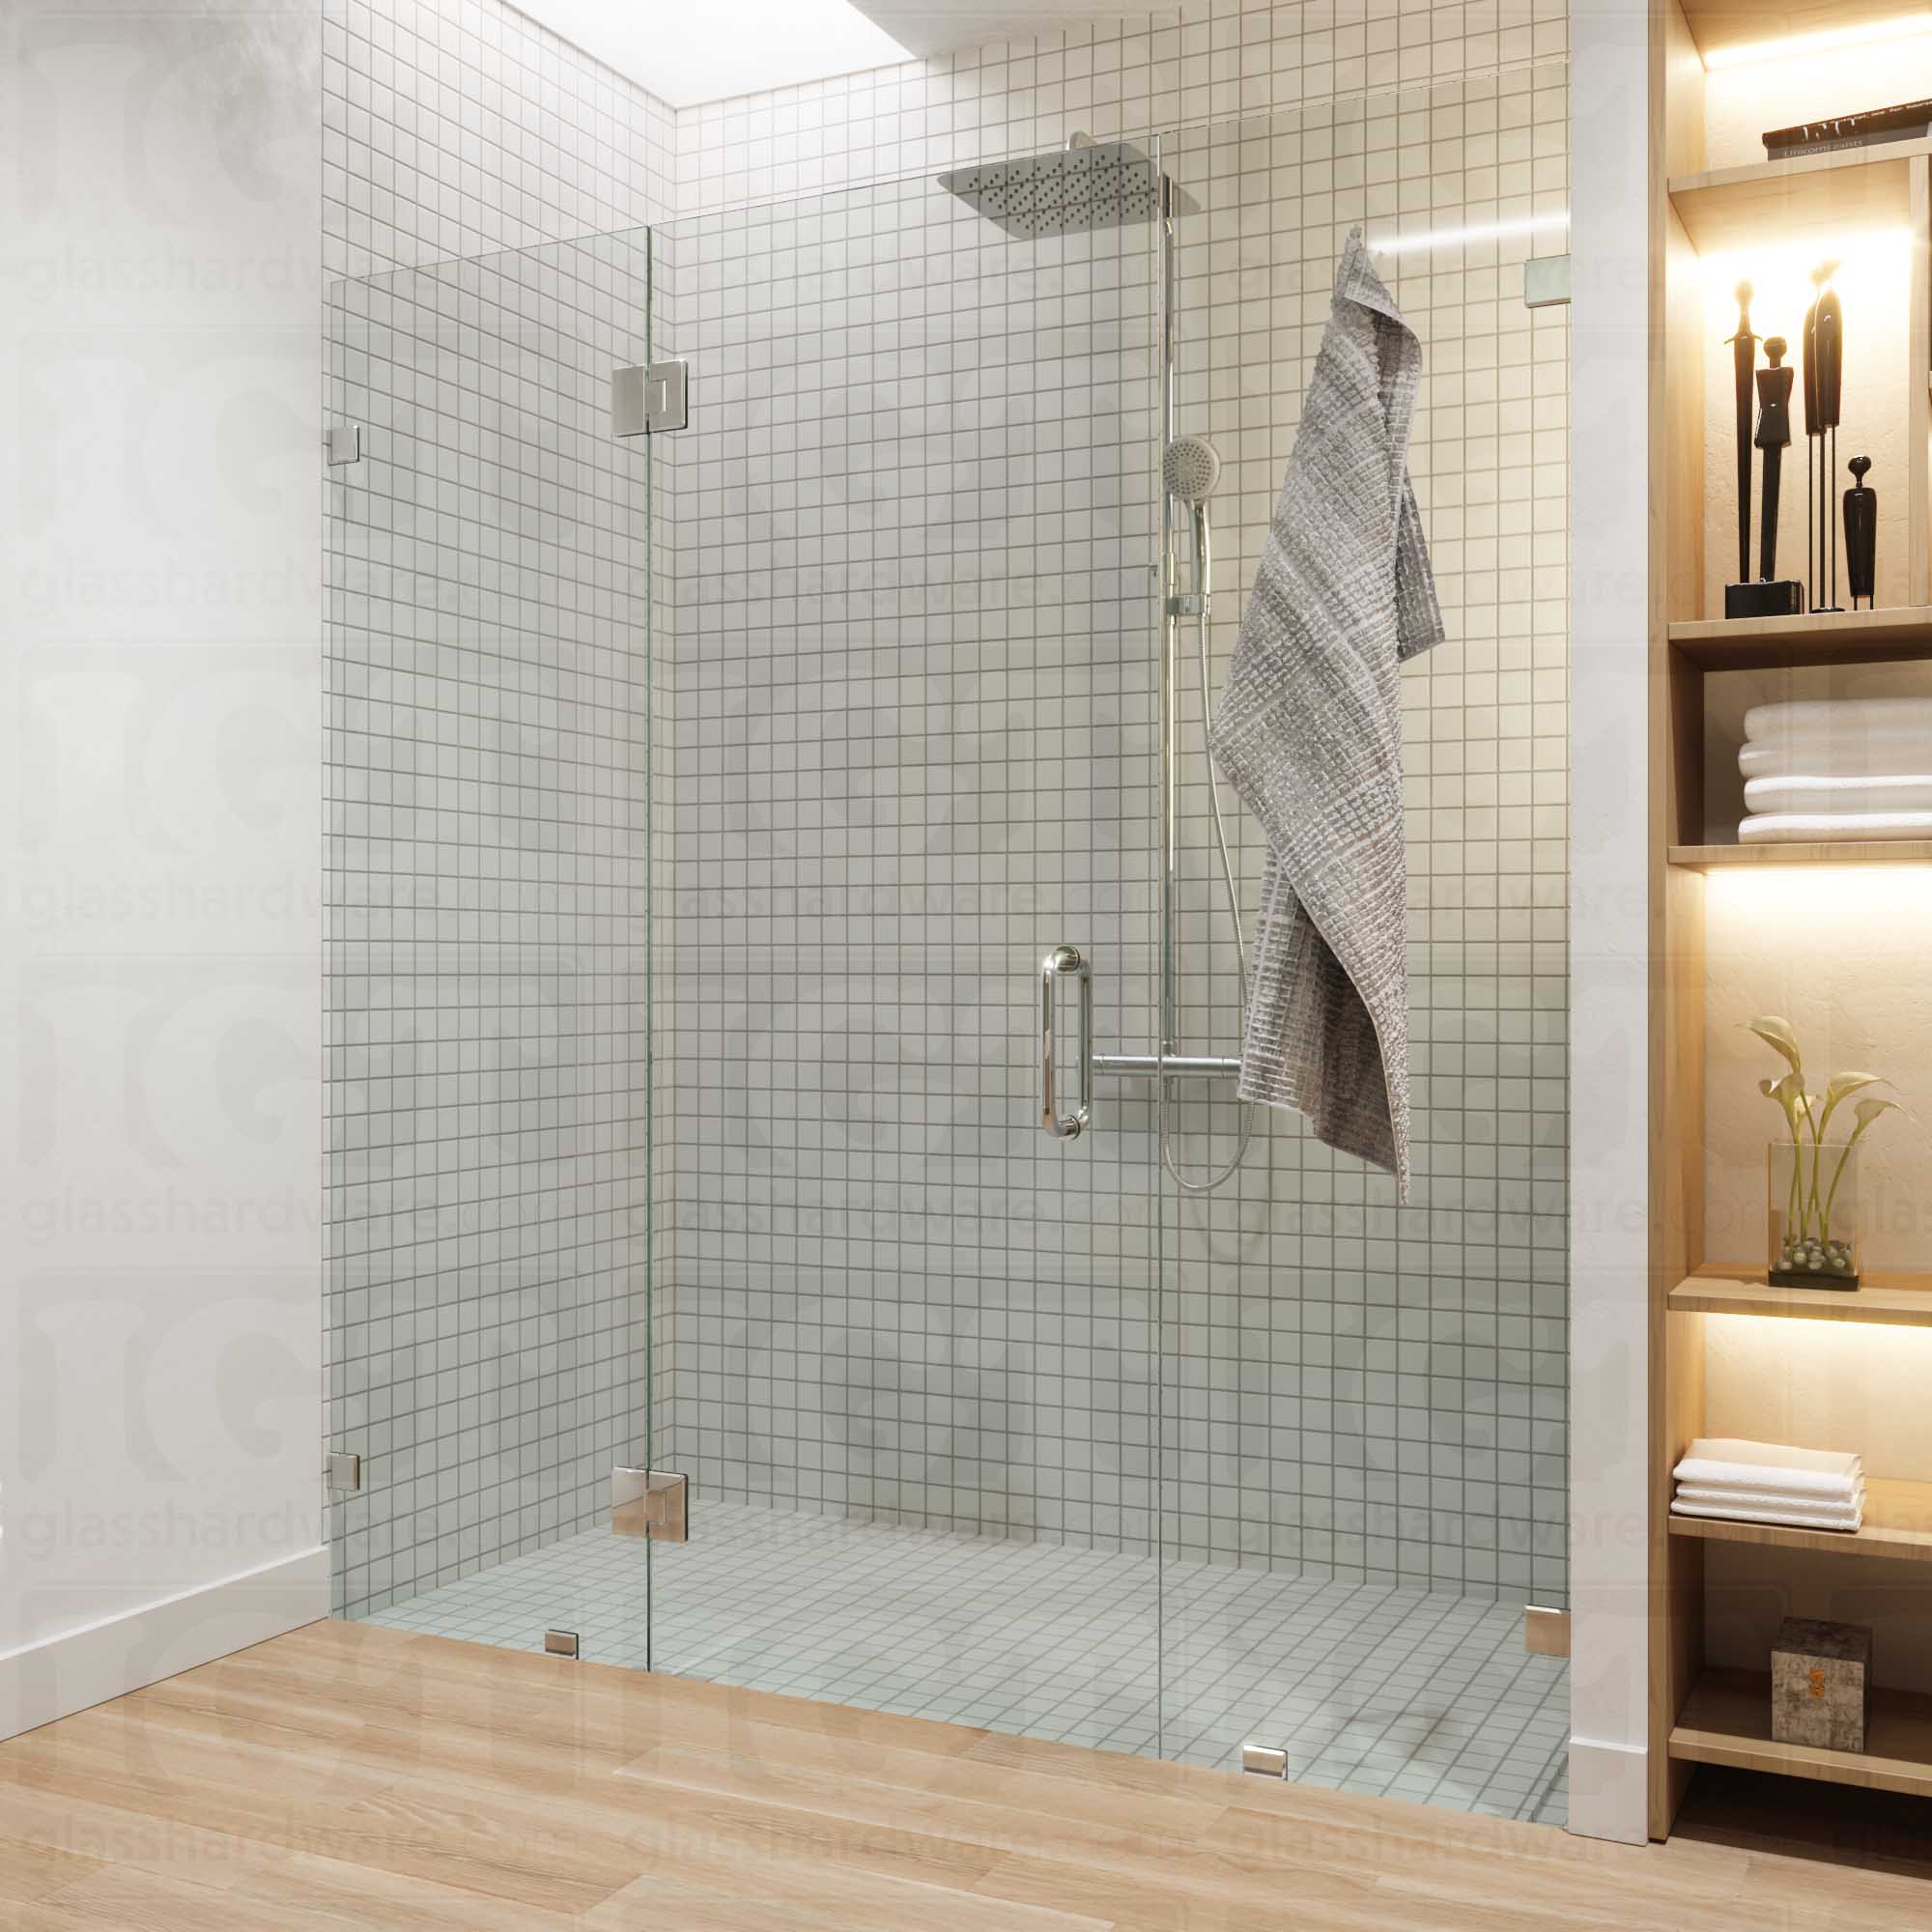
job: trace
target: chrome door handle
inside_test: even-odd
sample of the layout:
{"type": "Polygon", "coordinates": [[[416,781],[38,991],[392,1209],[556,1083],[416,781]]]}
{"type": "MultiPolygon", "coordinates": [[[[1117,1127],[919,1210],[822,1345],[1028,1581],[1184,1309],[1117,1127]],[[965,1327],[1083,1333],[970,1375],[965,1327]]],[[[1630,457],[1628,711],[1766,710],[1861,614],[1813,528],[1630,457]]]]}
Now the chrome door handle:
{"type": "Polygon", "coordinates": [[[1053,1138],[1076,1138],[1091,1122],[1091,1106],[1094,1089],[1094,999],[1091,964],[1076,948],[1060,944],[1044,956],[1040,970],[1041,1127],[1053,1138]],[[1056,985],[1061,975],[1076,974],[1080,984],[1081,1037],[1079,1107],[1065,1118],[1058,1115],[1055,1083],[1056,985]]]}

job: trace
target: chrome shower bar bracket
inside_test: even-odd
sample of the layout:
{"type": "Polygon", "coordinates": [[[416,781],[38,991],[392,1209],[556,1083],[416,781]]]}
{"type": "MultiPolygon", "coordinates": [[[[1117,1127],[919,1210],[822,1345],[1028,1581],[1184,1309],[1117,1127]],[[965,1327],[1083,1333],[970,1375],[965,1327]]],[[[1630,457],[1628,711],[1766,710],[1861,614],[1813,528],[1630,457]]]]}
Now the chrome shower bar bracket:
{"type": "Polygon", "coordinates": [[[1077,949],[1065,944],[1054,947],[1041,961],[1040,979],[1041,1126],[1052,1138],[1074,1139],[1091,1123],[1094,1066],[1094,992],[1091,965],[1077,949]],[[1061,976],[1073,974],[1079,980],[1081,1016],[1081,1080],[1078,1108],[1070,1115],[1060,1116],[1056,1094],[1056,987],[1061,976]]]}
{"type": "Polygon", "coordinates": [[[1238,1076],[1241,1063],[1237,1056],[1122,1053],[1094,1055],[1095,1073],[1123,1077],[1179,1077],[1234,1078],[1238,1076]]]}

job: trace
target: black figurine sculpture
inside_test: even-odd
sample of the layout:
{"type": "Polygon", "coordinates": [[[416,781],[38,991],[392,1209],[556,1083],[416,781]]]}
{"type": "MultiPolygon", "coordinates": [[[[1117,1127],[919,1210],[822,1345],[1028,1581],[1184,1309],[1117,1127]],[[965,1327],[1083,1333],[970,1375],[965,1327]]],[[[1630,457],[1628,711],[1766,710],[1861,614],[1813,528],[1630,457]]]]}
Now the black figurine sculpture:
{"type": "Polygon", "coordinates": [[[1759,581],[1765,582],[1775,582],[1782,450],[1791,443],[1790,402],[1795,373],[1780,364],[1787,346],[1783,337],[1772,336],[1764,344],[1769,367],[1755,374],[1760,410],[1753,443],[1763,454],[1762,508],[1760,518],[1759,581]]]}
{"type": "Polygon", "coordinates": [[[1750,497],[1753,461],[1751,441],[1752,393],[1759,337],[1751,329],[1749,312],[1752,288],[1748,281],[1740,281],[1735,292],[1740,311],[1737,332],[1728,340],[1733,349],[1738,496],[1738,578],[1741,582],[1750,579],[1750,497]]]}
{"type": "Polygon", "coordinates": [[[1758,580],[1725,586],[1725,613],[1730,618],[1802,614],[1804,609],[1804,584],[1776,577],[1778,510],[1782,453],[1791,441],[1790,402],[1797,372],[1781,364],[1787,346],[1783,337],[1771,336],[1763,343],[1770,366],[1755,373],[1759,411],[1753,446],[1763,453],[1763,470],[1758,580]]]}
{"type": "Polygon", "coordinates": [[[1864,478],[1871,466],[1870,459],[1861,454],[1851,459],[1848,469],[1855,480],[1854,486],[1843,493],[1844,540],[1849,592],[1856,610],[1861,595],[1871,610],[1875,593],[1876,493],[1865,485],[1864,478]]]}
{"type": "MultiPolygon", "coordinates": [[[[1813,273],[1819,292],[1807,324],[1813,335],[1806,349],[1815,352],[1816,412],[1820,482],[1819,496],[1818,574],[1812,596],[1813,611],[1838,611],[1836,520],[1831,515],[1830,479],[1836,474],[1835,433],[1840,421],[1843,357],[1843,317],[1841,300],[1830,282],[1838,263],[1828,260],[1813,273]]],[[[1807,355],[1807,393],[1812,381],[1811,355],[1807,355]]]]}

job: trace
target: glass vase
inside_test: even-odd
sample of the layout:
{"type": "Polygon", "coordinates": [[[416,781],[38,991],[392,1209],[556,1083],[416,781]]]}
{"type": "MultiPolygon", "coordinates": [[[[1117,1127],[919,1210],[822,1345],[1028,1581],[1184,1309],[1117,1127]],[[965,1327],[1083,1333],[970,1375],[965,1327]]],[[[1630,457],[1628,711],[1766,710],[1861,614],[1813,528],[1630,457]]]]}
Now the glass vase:
{"type": "Polygon", "coordinates": [[[1858,1288],[1859,1183],[1857,1151],[1842,1143],[1773,1142],[1768,1150],[1768,1281],[1775,1286],[1850,1291],[1858,1288]]]}

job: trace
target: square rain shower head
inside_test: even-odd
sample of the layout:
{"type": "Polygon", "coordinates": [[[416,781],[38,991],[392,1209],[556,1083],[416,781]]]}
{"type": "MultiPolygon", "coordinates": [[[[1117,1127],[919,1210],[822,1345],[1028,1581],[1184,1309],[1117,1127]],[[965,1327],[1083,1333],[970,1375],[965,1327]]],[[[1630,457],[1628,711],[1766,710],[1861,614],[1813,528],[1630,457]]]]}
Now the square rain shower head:
{"type": "MultiPolygon", "coordinates": [[[[939,185],[1009,234],[1028,239],[1097,230],[1154,218],[1159,213],[1159,175],[1148,154],[1130,142],[1090,144],[969,167],[939,176],[939,185]]],[[[1195,205],[1170,181],[1171,205],[1177,213],[1195,205]]]]}

